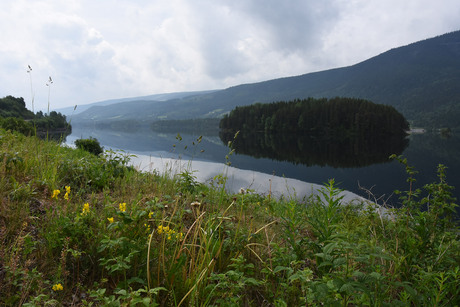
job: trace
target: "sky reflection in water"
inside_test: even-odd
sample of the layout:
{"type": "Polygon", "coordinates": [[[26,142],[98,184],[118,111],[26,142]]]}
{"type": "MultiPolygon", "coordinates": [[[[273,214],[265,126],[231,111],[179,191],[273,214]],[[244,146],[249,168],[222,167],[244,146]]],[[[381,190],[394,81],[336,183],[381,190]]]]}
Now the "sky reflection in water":
{"type": "MultiPolygon", "coordinates": [[[[302,200],[312,195],[318,195],[318,190],[324,186],[305,182],[295,179],[276,176],[250,170],[243,170],[220,163],[204,161],[195,161],[176,159],[170,157],[166,158],[159,156],[145,155],[139,154],[131,158],[131,164],[141,171],[151,172],[156,170],[163,174],[166,173],[172,176],[180,173],[186,170],[193,173],[198,182],[209,184],[212,182],[213,178],[219,175],[223,175],[228,178],[226,186],[226,190],[233,193],[238,193],[241,188],[266,196],[270,194],[272,197],[279,198],[302,200]]],[[[358,200],[364,200],[361,197],[351,192],[345,191],[342,193],[345,201],[358,200]]],[[[167,153],[168,157],[171,154],[167,153]]]]}

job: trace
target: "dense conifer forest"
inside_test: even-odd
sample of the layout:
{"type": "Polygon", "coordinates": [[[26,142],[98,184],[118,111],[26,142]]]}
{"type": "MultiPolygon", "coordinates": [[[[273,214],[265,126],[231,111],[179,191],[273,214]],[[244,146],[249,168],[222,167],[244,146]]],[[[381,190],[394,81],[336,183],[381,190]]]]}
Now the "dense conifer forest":
{"type": "Polygon", "coordinates": [[[336,97],[331,99],[317,99],[311,98],[286,102],[284,101],[266,104],[257,103],[249,106],[237,107],[228,114],[224,116],[220,123],[220,129],[226,131],[258,132],[275,133],[300,133],[318,136],[343,137],[353,136],[368,137],[395,135],[404,135],[409,128],[408,122],[393,106],[381,105],[362,99],[336,97]]]}

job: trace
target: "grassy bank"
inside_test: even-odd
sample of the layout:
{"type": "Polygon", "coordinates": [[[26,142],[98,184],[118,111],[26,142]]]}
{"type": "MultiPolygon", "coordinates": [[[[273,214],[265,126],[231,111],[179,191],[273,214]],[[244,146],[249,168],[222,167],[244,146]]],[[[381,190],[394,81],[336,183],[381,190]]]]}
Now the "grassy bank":
{"type": "MultiPolygon", "coordinates": [[[[425,190],[430,196],[423,196],[423,191],[400,192],[403,207],[394,211],[395,219],[384,219],[373,210],[344,204],[338,196],[340,191],[332,180],[324,187],[322,199],[308,199],[307,204],[289,200],[279,201],[246,192],[231,196],[225,192],[225,175],[217,176],[210,187],[197,183],[192,173],[185,171],[172,179],[168,174],[141,173],[128,166],[129,157],[111,151],[100,157],[78,150],[62,147],[57,144],[0,130],[0,306],[41,306],[45,305],[86,306],[262,306],[369,305],[409,306],[413,305],[454,306],[458,303],[460,284],[458,225],[452,219],[454,204],[441,166],[439,170],[440,181],[427,186],[425,190]]],[[[410,184],[414,171],[401,159],[407,170],[410,184]]]]}

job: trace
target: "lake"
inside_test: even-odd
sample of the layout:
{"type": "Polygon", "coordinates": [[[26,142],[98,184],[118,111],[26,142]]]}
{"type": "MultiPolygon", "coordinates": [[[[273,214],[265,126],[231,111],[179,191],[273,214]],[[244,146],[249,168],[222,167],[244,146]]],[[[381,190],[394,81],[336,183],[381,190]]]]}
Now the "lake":
{"type": "MultiPolygon", "coordinates": [[[[292,158],[282,162],[283,156],[275,155],[262,145],[262,153],[255,154],[249,150],[254,156],[243,154],[245,150],[241,148],[229,156],[230,150],[218,135],[203,136],[199,143],[199,134],[189,134],[181,132],[180,139],[176,133],[158,133],[147,129],[131,132],[123,131],[84,129],[74,128],[72,134],[67,136],[66,143],[71,144],[78,138],[96,138],[106,149],[123,150],[137,156],[132,163],[146,171],[156,168],[163,168],[177,159],[185,166],[191,160],[198,170],[195,174],[202,181],[226,170],[225,163],[231,161],[232,171],[237,169],[246,171],[234,178],[234,189],[251,183],[250,188],[262,193],[269,190],[280,193],[286,192],[300,194],[306,189],[311,189],[311,185],[302,186],[302,182],[320,185],[333,178],[340,188],[369,199],[367,191],[371,191],[373,195],[370,199],[378,198],[380,204],[399,205],[393,190],[408,190],[407,178],[403,164],[385,158],[394,150],[403,155],[418,172],[415,186],[419,187],[437,180],[437,164],[443,164],[447,167],[447,182],[458,189],[454,189],[454,197],[460,198],[460,139],[454,135],[448,138],[432,133],[414,134],[407,137],[406,143],[395,146],[383,146],[376,143],[356,144],[351,145],[352,151],[340,144],[320,144],[314,140],[303,140],[301,146],[300,158],[292,158]],[[362,151],[366,146],[370,149],[366,155],[353,154],[353,152],[362,151]],[[292,188],[285,188],[289,181],[292,188]]],[[[284,148],[285,152],[295,151],[283,144],[278,144],[276,148],[284,148]]],[[[264,144],[272,144],[274,140],[266,140],[264,144]]],[[[249,144],[257,142],[249,140],[249,144]]]]}

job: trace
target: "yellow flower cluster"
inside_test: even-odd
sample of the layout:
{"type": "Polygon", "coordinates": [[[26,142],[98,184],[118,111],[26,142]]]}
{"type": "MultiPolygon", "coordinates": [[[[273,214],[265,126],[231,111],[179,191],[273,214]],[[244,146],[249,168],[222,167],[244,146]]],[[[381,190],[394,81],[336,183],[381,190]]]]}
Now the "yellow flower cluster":
{"type": "Polygon", "coordinates": [[[84,215],[90,212],[89,203],[85,203],[83,206],[82,213],[84,215]]]}
{"type": "Polygon", "coordinates": [[[179,240],[180,240],[183,238],[183,234],[182,232],[178,233],[172,229],[168,228],[170,227],[168,226],[165,227],[161,225],[157,227],[157,231],[159,234],[163,234],[164,233],[167,237],[168,240],[170,240],[174,237],[179,240]]]}
{"type": "Polygon", "coordinates": [[[114,218],[112,217],[106,219],[110,222],[108,223],[113,223],[114,222],[114,218]]]}
{"type": "MultiPolygon", "coordinates": [[[[66,192],[64,196],[65,201],[66,200],[69,200],[70,190],[71,190],[70,186],[65,186],[65,190],[66,192]]],[[[58,195],[62,192],[58,189],[57,190],[53,190],[53,192],[51,198],[54,199],[58,199],[58,195]]]]}
{"type": "Polygon", "coordinates": [[[62,284],[58,283],[58,284],[53,285],[52,290],[55,291],[62,291],[63,289],[63,288],[62,284]]]}
{"type": "Polygon", "coordinates": [[[70,186],[65,186],[66,194],[65,192],[64,198],[65,200],[69,200],[70,190],[71,190],[70,186]]]}
{"type": "Polygon", "coordinates": [[[126,210],[126,203],[120,203],[119,205],[119,209],[121,212],[125,212],[126,210]]]}
{"type": "Polygon", "coordinates": [[[60,190],[53,190],[53,193],[51,197],[52,199],[55,198],[57,199],[59,194],[60,194],[60,190]]]}

